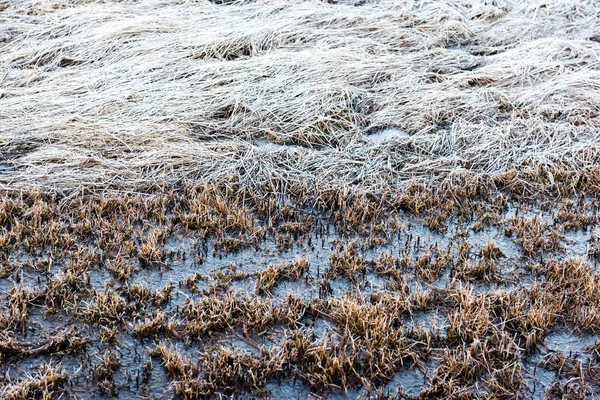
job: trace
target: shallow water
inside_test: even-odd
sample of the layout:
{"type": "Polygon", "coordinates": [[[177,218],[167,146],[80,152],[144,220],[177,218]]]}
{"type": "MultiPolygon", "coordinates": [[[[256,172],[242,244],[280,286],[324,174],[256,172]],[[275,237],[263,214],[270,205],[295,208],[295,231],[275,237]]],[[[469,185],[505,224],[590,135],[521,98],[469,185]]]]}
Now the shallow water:
{"type": "MultiPolygon", "coordinates": [[[[480,248],[491,242],[495,243],[500,253],[497,259],[498,275],[493,281],[475,280],[464,283],[476,293],[517,290],[535,281],[523,266],[533,261],[524,254],[516,239],[505,234],[506,221],[517,214],[513,206],[503,215],[504,221],[474,230],[475,221],[448,220],[448,229],[443,233],[429,229],[422,219],[401,213],[395,216],[398,229],[389,233],[383,243],[371,246],[367,237],[337,234],[333,224],[326,230],[313,230],[284,250],[278,248],[274,237],[270,234],[256,246],[229,253],[215,250],[213,240],[203,242],[181,230],[173,233],[165,243],[166,257],[160,265],[142,267],[138,261],[130,282],[142,284],[151,291],[161,290],[171,283],[175,286],[168,304],[152,309],[177,314],[187,301],[199,301],[212,286],[220,282],[229,290],[251,294],[256,293],[257,276],[269,266],[306,257],[311,266],[299,280],[282,279],[263,297],[280,305],[288,295],[295,294],[308,302],[323,296],[319,288],[330,268],[330,258],[348,247],[355,240],[366,272],[355,277],[333,276],[329,281],[331,292],[325,297],[341,299],[350,292],[365,298],[389,290],[394,278],[377,273],[372,267],[381,256],[388,253],[397,258],[405,257],[414,261],[433,248],[448,249],[452,260],[459,258],[458,244],[464,241],[472,246],[468,256],[471,263],[480,259],[480,248]],[[200,275],[192,291],[184,282],[195,273],[200,275]]],[[[98,391],[92,369],[100,362],[105,351],[110,348],[121,356],[121,365],[113,375],[119,399],[173,397],[171,380],[159,360],[148,355],[161,338],[142,338],[130,335],[131,330],[138,321],[128,321],[122,325],[114,340],[107,343],[100,342],[100,325],[83,322],[69,313],[47,314],[44,305],[33,302],[30,307],[26,331],[17,335],[18,341],[35,343],[75,325],[81,335],[90,339],[85,351],[71,354],[45,354],[21,358],[12,356],[0,367],[0,372],[12,377],[21,377],[31,373],[40,362],[59,362],[69,375],[68,388],[73,395],[88,398],[107,398],[98,391]],[[144,382],[143,363],[153,363],[152,371],[144,382]]],[[[600,339],[600,335],[574,332],[568,328],[557,328],[544,337],[544,346],[522,360],[528,398],[542,398],[546,388],[558,381],[565,382],[555,372],[544,367],[542,362],[548,354],[561,353],[586,362],[593,361],[588,347],[600,339]]],[[[290,328],[283,326],[274,326],[249,338],[237,328],[229,332],[220,331],[198,340],[186,338],[166,338],[181,353],[200,363],[202,351],[216,345],[235,351],[259,355],[261,350],[277,350],[290,328]]],[[[421,361],[424,371],[409,363],[400,367],[392,379],[378,388],[391,395],[399,390],[416,397],[428,385],[443,354],[443,349],[434,349],[430,355],[421,361]]],[[[424,330],[447,337],[449,324],[448,315],[452,310],[445,306],[433,305],[401,316],[401,329],[406,332],[424,330]]],[[[6,293],[15,285],[41,289],[49,279],[67,265],[69,260],[65,258],[54,263],[48,272],[33,270],[25,265],[0,279],[0,293],[6,293]]],[[[312,398],[314,391],[300,375],[295,378],[268,378],[264,389],[269,398],[312,398]]],[[[400,270],[409,290],[445,290],[455,284],[453,260],[431,281],[420,278],[411,266],[400,270]]],[[[561,249],[547,252],[542,256],[563,259],[571,257],[585,257],[593,230],[565,231],[561,249]]],[[[315,340],[330,335],[334,341],[342,340],[338,333],[342,327],[326,316],[315,316],[302,319],[302,328],[315,340]]],[[[89,272],[90,286],[100,293],[107,287],[125,289],[107,269],[92,268],[89,272]]],[[[315,391],[330,398],[367,397],[364,387],[347,387],[347,393],[342,390],[315,391]]],[[[49,255],[37,256],[11,254],[11,261],[38,261],[49,255]]],[[[520,215],[533,216],[532,210],[520,210],[520,215]]],[[[553,222],[546,212],[545,220],[553,222]]]]}

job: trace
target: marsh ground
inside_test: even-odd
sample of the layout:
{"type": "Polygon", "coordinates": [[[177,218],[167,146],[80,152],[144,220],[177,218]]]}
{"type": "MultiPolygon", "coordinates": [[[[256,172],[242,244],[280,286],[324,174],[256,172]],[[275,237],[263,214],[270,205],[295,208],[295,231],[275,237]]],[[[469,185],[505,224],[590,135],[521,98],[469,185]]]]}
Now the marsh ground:
{"type": "Polygon", "coordinates": [[[292,0],[218,1],[0,0],[0,397],[8,399],[55,398],[400,398],[581,399],[600,396],[600,242],[596,232],[600,194],[600,32],[600,8],[596,1],[412,1],[408,0],[344,1],[292,0]]]}
{"type": "Polygon", "coordinates": [[[2,202],[2,270],[0,288],[5,295],[1,304],[3,395],[9,398],[28,398],[46,393],[79,397],[159,398],[174,396],[193,398],[227,395],[263,397],[466,398],[585,398],[600,393],[597,370],[600,311],[596,200],[588,196],[560,202],[518,201],[501,192],[465,195],[465,183],[444,194],[416,185],[386,206],[360,198],[354,200],[338,198],[329,212],[296,206],[274,207],[271,201],[251,201],[236,190],[205,187],[190,189],[184,194],[52,197],[38,193],[6,195],[2,202]]]}

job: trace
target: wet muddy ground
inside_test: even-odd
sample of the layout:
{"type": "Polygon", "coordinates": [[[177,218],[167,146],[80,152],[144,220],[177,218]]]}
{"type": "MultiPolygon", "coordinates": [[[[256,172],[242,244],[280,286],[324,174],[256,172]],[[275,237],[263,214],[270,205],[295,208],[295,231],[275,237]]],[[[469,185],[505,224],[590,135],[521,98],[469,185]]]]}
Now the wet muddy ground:
{"type": "Polygon", "coordinates": [[[195,398],[214,397],[259,398],[568,398],[584,398],[600,395],[599,355],[600,301],[597,267],[600,252],[595,233],[598,212],[591,198],[550,205],[499,201],[470,214],[449,216],[398,209],[368,222],[307,212],[278,211],[277,215],[240,205],[215,192],[196,191],[181,198],[150,200],[135,197],[79,199],[68,204],[36,194],[3,198],[0,237],[2,264],[0,271],[0,367],[3,398],[40,398],[45,395],[66,398],[195,398]]]}

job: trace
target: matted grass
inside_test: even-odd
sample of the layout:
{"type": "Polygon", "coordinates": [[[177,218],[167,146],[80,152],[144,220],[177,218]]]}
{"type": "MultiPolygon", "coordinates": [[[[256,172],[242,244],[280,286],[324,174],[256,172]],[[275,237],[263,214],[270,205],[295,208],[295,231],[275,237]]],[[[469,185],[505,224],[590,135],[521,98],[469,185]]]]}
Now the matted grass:
{"type": "Polygon", "coordinates": [[[368,1],[356,6],[315,1],[243,1],[228,5],[199,1],[3,1],[0,41],[0,151],[5,159],[0,178],[6,188],[41,186],[48,190],[73,190],[81,187],[142,189],[156,182],[178,183],[184,180],[237,178],[247,187],[268,187],[281,193],[300,182],[315,190],[351,185],[370,192],[405,184],[407,178],[429,179],[464,170],[492,175],[516,168],[522,170],[555,163],[577,171],[598,162],[600,85],[598,20],[600,8],[594,1],[497,1],[492,5],[482,1],[368,1]]]}

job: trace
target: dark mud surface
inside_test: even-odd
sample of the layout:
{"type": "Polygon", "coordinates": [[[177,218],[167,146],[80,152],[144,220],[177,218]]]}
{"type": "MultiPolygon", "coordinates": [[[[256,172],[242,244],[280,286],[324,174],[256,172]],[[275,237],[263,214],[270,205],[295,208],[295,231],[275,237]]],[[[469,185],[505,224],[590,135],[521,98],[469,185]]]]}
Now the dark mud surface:
{"type": "Polygon", "coordinates": [[[184,201],[148,202],[136,198],[80,201],[65,209],[40,195],[4,199],[0,241],[2,248],[0,342],[0,366],[4,398],[36,398],[45,394],[58,398],[192,398],[215,397],[258,398],[529,398],[583,398],[600,395],[597,360],[600,318],[595,230],[597,211],[591,199],[549,207],[511,202],[480,212],[441,219],[432,214],[397,210],[368,224],[304,213],[263,217],[260,212],[237,205],[223,206],[221,195],[195,192],[184,201]],[[59,374],[50,380],[48,368],[58,368],[59,374]]]}

